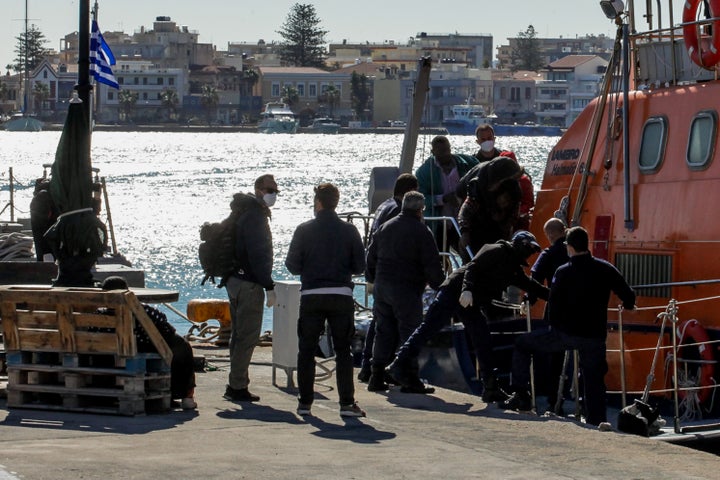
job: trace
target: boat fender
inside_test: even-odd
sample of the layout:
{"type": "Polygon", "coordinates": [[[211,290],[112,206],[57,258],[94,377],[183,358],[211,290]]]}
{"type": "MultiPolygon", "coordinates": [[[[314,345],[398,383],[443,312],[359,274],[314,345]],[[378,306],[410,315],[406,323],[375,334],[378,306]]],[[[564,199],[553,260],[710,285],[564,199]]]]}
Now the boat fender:
{"type": "MultiPolygon", "coordinates": [[[[698,24],[696,23],[698,10],[704,4],[703,0],[687,0],[684,5],[682,20],[683,24],[683,35],[688,53],[692,61],[700,67],[710,70],[720,61],[720,21],[713,21],[711,25],[712,29],[712,34],[709,48],[700,50],[700,29],[698,24]]],[[[709,7],[710,17],[714,18],[720,14],[720,0],[709,0],[709,7]]]]}
{"type": "MultiPolygon", "coordinates": [[[[703,362],[700,368],[698,387],[710,387],[716,384],[714,377],[716,360],[714,357],[712,346],[709,335],[697,319],[689,319],[677,327],[678,345],[678,358],[680,358],[680,352],[685,344],[700,344],[696,346],[700,360],[703,362]]],[[[704,403],[710,396],[712,388],[702,388],[697,391],[699,402],[704,403]]],[[[678,395],[684,399],[688,394],[681,390],[678,395]]]]}

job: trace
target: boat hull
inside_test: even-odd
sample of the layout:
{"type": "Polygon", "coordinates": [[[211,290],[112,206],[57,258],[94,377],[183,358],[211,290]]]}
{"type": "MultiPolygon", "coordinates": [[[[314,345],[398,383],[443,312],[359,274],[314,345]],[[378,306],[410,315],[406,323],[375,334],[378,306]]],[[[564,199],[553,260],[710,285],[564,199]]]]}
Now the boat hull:
{"type": "Polygon", "coordinates": [[[33,132],[37,132],[42,131],[43,127],[43,122],[35,118],[31,117],[16,117],[7,121],[4,125],[4,129],[7,131],[12,131],[16,132],[20,131],[33,132]]]}

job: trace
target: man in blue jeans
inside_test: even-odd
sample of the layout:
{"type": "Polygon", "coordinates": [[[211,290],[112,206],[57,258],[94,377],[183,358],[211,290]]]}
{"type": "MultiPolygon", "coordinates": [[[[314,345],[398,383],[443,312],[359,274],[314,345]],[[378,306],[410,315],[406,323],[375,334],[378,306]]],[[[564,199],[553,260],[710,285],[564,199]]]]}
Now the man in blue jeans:
{"type": "Polygon", "coordinates": [[[593,257],[588,250],[589,238],[586,230],[580,226],[569,228],[565,240],[570,261],[557,269],[551,285],[548,306],[549,329],[530,332],[517,338],[512,361],[512,387],[515,393],[500,406],[517,411],[529,410],[533,407],[529,390],[531,354],[536,353],[551,353],[574,349],[579,350],[580,366],[584,381],[584,401],[586,424],[597,425],[606,421],[606,388],[604,377],[608,369],[606,359],[607,311],[611,291],[618,295],[625,309],[634,309],[635,294],[616,267],[604,260],[593,257]]]}
{"type": "Polygon", "coordinates": [[[351,344],[354,333],[354,307],[352,274],[362,274],[365,268],[364,249],[360,235],[355,226],[341,220],[335,212],[339,199],[339,190],[331,183],[323,183],[315,187],[314,204],[315,218],[298,226],[290,243],[285,265],[292,274],[301,276],[301,297],[298,324],[298,356],[297,369],[299,393],[297,413],[301,415],[310,415],[313,401],[316,363],[315,355],[326,321],[329,327],[335,353],[337,386],[340,406],[340,415],[344,417],[363,417],[367,415],[358,405],[354,397],[353,365],[351,344]]]}

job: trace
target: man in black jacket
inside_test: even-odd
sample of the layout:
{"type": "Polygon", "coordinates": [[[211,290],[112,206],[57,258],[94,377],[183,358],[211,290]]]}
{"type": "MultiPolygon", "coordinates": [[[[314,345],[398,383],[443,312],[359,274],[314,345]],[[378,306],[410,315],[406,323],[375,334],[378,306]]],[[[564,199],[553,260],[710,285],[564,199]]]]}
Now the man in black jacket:
{"type": "Polygon", "coordinates": [[[351,346],[354,331],[354,307],[352,275],[363,273],[365,267],[364,250],[360,235],[355,226],[341,220],[335,212],[339,199],[339,190],[331,183],[323,183],[315,187],[314,206],[316,218],[299,225],[295,231],[289,247],[285,265],[292,274],[301,276],[301,298],[298,325],[298,355],[297,370],[299,394],[298,415],[309,415],[314,398],[315,366],[315,354],[326,322],[328,323],[335,353],[337,386],[340,406],[340,415],[344,417],[365,417],[365,412],[357,404],[354,397],[353,364],[351,346]]]}
{"type": "Polygon", "coordinates": [[[237,214],[235,236],[235,260],[239,268],[225,282],[230,305],[232,331],[229,348],[230,356],[230,368],[229,379],[224,398],[233,401],[258,401],[259,397],[248,390],[249,379],[248,370],[255,346],[258,342],[262,326],[263,310],[263,301],[267,295],[266,305],[271,308],[275,303],[274,283],[272,279],[273,254],[272,239],[268,221],[271,215],[269,207],[273,206],[278,192],[278,187],[273,176],[268,174],[259,177],[255,182],[255,195],[241,193],[235,194],[231,203],[231,210],[237,214]]]}
{"type": "Polygon", "coordinates": [[[587,231],[581,227],[574,227],[567,230],[566,241],[570,261],[556,270],[551,286],[548,304],[549,330],[538,330],[518,337],[513,355],[513,396],[502,404],[503,408],[515,410],[528,410],[532,408],[529,388],[531,355],[536,352],[549,353],[573,349],[579,350],[580,366],[584,380],[584,402],[586,422],[594,426],[606,421],[606,389],[604,378],[607,371],[606,353],[607,311],[611,291],[617,294],[626,309],[634,309],[635,294],[615,266],[604,260],[593,257],[588,250],[589,241],[587,231]]]}
{"type": "Polygon", "coordinates": [[[399,342],[405,342],[422,320],[422,295],[427,284],[434,289],[438,289],[444,278],[439,253],[433,236],[422,220],[425,198],[421,192],[407,192],[403,198],[402,211],[398,216],[386,222],[376,233],[368,249],[366,279],[374,284],[374,299],[373,312],[376,322],[376,334],[372,357],[371,374],[368,384],[368,391],[384,391],[389,387],[385,382],[385,368],[391,361],[399,342]]]}
{"type": "Polygon", "coordinates": [[[512,243],[504,240],[484,246],[470,262],[455,270],[442,284],[423,321],[406,342],[399,348],[395,359],[386,371],[403,386],[417,384],[419,380],[416,373],[408,368],[409,362],[417,357],[422,347],[444,326],[448,324],[452,315],[457,315],[467,330],[479,364],[484,386],[482,399],[487,403],[507,398],[500,388],[495,377],[490,332],[487,323],[493,299],[500,300],[506,288],[513,285],[531,294],[536,298],[547,298],[547,288],[528,277],[523,270],[528,258],[540,248],[534,236],[527,231],[519,231],[513,236],[512,243]]]}
{"type": "MultiPolygon", "coordinates": [[[[414,174],[407,173],[402,173],[396,180],[394,186],[393,197],[389,198],[379,205],[375,212],[375,217],[370,230],[370,242],[377,231],[384,223],[400,214],[402,207],[402,201],[405,194],[410,191],[416,191],[418,188],[418,181],[414,174]]],[[[369,324],[362,354],[361,369],[357,377],[360,382],[368,382],[371,374],[371,367],[372,349],[374,344],[376,319],[373,317],[369,324]]],[[[372,283],[368,283],[368,292],[372,293],[372,283]]]]}

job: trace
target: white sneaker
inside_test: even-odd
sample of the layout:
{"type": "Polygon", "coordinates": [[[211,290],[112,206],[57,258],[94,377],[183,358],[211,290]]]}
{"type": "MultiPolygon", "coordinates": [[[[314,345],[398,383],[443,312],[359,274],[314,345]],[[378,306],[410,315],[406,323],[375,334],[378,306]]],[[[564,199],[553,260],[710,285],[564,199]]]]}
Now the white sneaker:
{"type": "Polygon", "coordinates": [[[311,405],[299,403],[296,411],[298,415],[303,416],[307,416],[311,415],[311,405]]]}
{"type": "Polygon", "coordinates": [[[197,404],[195,400],[191,397],[185,397],[187,398],[183,398],[181,402],[181,406],[183,410],[190,410],[195,409],[197,408],[197,404]]]}

